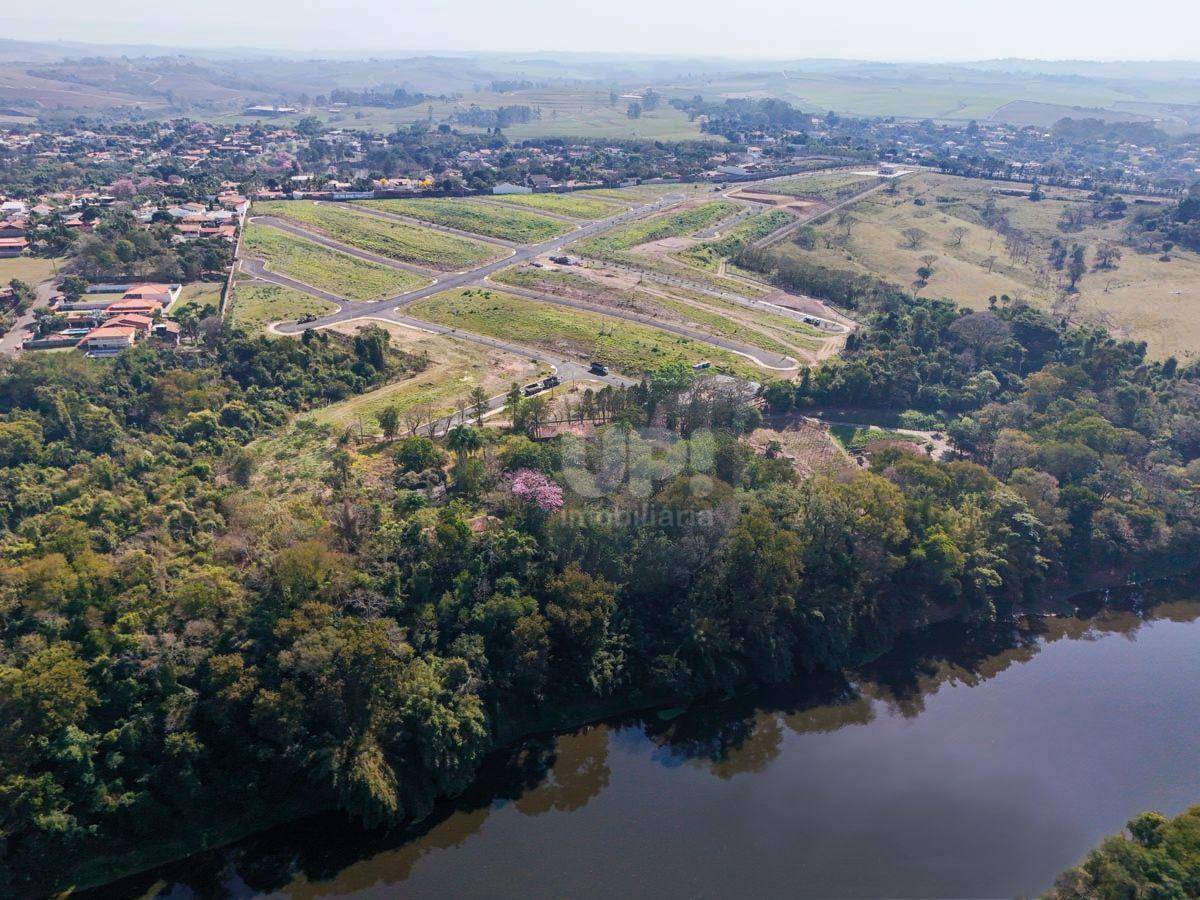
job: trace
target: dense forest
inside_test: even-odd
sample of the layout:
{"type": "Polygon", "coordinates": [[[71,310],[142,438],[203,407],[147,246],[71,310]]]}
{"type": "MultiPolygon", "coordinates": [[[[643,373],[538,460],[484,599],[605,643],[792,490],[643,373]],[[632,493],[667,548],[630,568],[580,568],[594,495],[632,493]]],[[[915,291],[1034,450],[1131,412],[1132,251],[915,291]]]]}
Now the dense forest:
{"type": "MultiPolygon", "coordinates": [[[[625,706],[672,702],[842,667],[881,654],[900,633],[942,619],[992,622],[1089,572],[1195,558],[1200,474],[1200,367],[1145,362],[1144,347],[1055,321],[1018,303],[975,314],[870,282],[826,286],[865,323],[841,357],[763,391],[773,412],[817,402],[899,409],[946,422],[962,458],[946,462],[891,447],[854,475],[800,480],[787,460],[760,455],[739,439],[761,416],[723,382],[670,366],[637,386],[593,398],[591,417],[620,449],[623,478],[604,469],[613,457],[539,436],[538,399],[510,399],[511,429],[458,426],[443,439],[390,432],[382,442],[326,432],[306,420],[288,427],[317,441],[321,478],[283,499],[263,472],[289,468],[301,454],[269,443],[298,412],[355,394],[424,364],[390,347],[385,331],[267,340],[225,330],[196,349],[136,349],[109,363],[60,356],[3,362],[0,380],[0,886],[25,893],[70,879],[144,863],[178,825],[261,816],[264,810],[340,808],[368,823],[398,823],[428,814],[436,797],[461,792],[488,750],[522,732],[625,706]],[[664,465],[658,445],[640,438],[647,426],[672,436],[676,465],[664,465]],[[580,490],[584,473],[604,490],[580,490]]],[[[819,277],[746,256],[740,262],[821,295],[819,277]]]]}

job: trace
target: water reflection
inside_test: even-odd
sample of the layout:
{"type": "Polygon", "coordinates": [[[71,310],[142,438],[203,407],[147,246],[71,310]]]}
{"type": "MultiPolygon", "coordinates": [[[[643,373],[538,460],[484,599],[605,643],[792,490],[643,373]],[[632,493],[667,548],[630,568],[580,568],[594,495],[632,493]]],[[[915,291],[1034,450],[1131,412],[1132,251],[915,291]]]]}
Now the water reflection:
{"type": "MultiPolygon", "coordinates": [[[[661,790],[653,768],[689,771],[717,786],[768,770],[801,741],[817,742],[795,761],[816,783],[805,784],[805,799],[816,809],[835,809],[846,800],[863,806],[861,821],[839,823],[869,853],[893,836],[873,830],[878,795],[890,793],[912,821],[980,817],[975,810],[962,809],[967,793],[930,796],[929,779],[965,777],[953,767],[963,760],[931,762],[919,773],[896,767],[895,760],[874,759],[849,739],[855,729],[878,728],[884,716],[915,723],[939,694],[950,687],[978,687],[1060,645],[1117,636],[1134,642],[1148,621],[1188,623],[1200,618],[1200,604],[1177,599],[1186,588],[1167,587],[1120,597],[1121,609],[1102,608],[1099,597],[1085,598],[1080,618],[1031,616],[1015,626],[980,628],[943,625],[903,641],[890,654],[843,676],[825,675],[676,713],[672,711],[639,714],[563,736],[531,739],[488,760],[474,787],[455,801],[442,804],[425,823],[404,832],[362,830],[336,815],[315,817],[117,885],[94,896],[235,897],[275,894],[297,898],[391,893],[409,881],[421,860],[442,851],[469,852],[480,845],[492,817],[515,844],[514,829],[527,831],[535,854],[537,841],[580,842],[577,854],[586,857],[589,841],[620,841],[609,836],[637,825],[628,816],[642,798],[611,799],[615,795],[661,790]],[[598,821],[571,838],[532,825],[552,814],[590,815],[598,821]],[[840,752],[855,752],[878,771],[855,777],[829,761],[840,752]],[[845,796],[852,777],[876,779],[858,795],[845,796]],[[612,754],[640,761],[614,777],[612,754]],[[529,824],[512,823],[512,810],[529,824]]],[[[1037,837],[1081,826],[1063,819],[1061,808],[1032,824],[1028,807],[1008,806],[1007,795],[1022,776],[1000,766],[989,776],[985,765],[980,769],[996,783],[989,788],[995,822],[980,831],[979,843],[1007,844],[1011,854],[1027,853],[1022,836],[1007,833],[1021,827],[1037,837]]],[[[830,896],[872,896],[869,879],[856,881],[854,858],[824,886],[830,896]]],[[[484,893],[484,888],[457,871],[439,883],[423,885],[427,893],[484,893]]],[[[765,798],[752,811],[765,822],[788,827],[797,811],[765,798]]],[[[946,837],[935,829],[924,835],[914,826],[914,843],[888,847],[902,856],[946,837]]],[[[1079,727],[1101,733],[1113,724],[1091,708],[1081,711],[1079,727]]],[[[490,865],[494,847],[460,863],[459,870],[490,865]]],[[[954,860],[994,878],[994,861],[954,860]]],[[[687,782],[694,792],[707,792],[715,810],[727,795],[687,782]]],[[[931,745],[902,746],[911,756],[928,759],[931,745]]],[[[833,834],[823,854],[848,853],[833,834]]],[[[1009,712],[1021,717],[1024,696],[1014,696],[1009,712]]],[[[976,724],[966,715],[952,727],[969,728],[976,724]]],[[[506,884],[494,884],[488,893],[507,895],[506,884]]],[[[769,785],[770,778],[758,778],[738,785],[769,785]]],[[[1030,880],[1054,873],[1031,869],[1030,880]]],[[[691,892],[674,881],[667,891],[691,892]]],[[[819,841],[810,824],[805,839],[819,841]]],[[[1070,834],[1072,848],[1086,837],[1070,834]]]]}

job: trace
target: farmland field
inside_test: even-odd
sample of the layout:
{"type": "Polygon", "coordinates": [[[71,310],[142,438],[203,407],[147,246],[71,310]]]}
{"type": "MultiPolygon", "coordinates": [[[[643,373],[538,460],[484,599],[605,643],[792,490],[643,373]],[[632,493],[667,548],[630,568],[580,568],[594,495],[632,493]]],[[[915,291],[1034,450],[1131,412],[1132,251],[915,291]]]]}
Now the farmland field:
{"type": "Polygon", "coordinates": [[[1149,356],[1194,358],[1200,342],[1200,255],[1175,249],[1169,262],[1121,243],[1130,217],[1100,221],[1088,215],[1079,230],[1063,231],[1057,226],[1065,211],[1089,207],[1085,193],[1054,189],[1040,202],[993,193],[993,188],[1013,190],[1015,185],[921,173],[900,183],[896,197],[880,192],[853,206],[845,222],[826,222],[819,226],[814,249],[804,250],[788,241],[776,249],[821,264],[875,275],[928,296],[949,298],[975,309],[987,308],[989,297],[1007,295],[1080,320],[1105,324],[1117,335],[1147,342],[1149,356]],[[1049,249],[1056,237],[1069,247],[1082,246],[1089,266],[1074,295],[1065,292],[1065,274],[1049,264],[1049,249]],[[989,205],[1026,241],[1026,247],[1009,249],[1004,236],[984,221],[989,205]],[[1094,263],[1096,247],[1107,242],[1120,246],[1122,257],[1114,269],[1098,269],[1094,263]],[[924,287],[914,284],[923,256],[933,256],[932,273],[924,287]],[[918,229],[916,247],[903,236],[910,229],[918,229]]]}
{"type": "Polygon", "coordinates": [[[231,323],[251,331],[262,329],[273,322],[295,319],[307,314],[323,315],[335,311],[334,305],[311,296],[279,286],[248,283],[242,283],[235,287],[232,304],[227,315],[231,323]]]}
{"type": "Polygon", "coordinates": [[[263,258],[270,270],[351,300],[373,300],[381,297],[403,293],[428,284],[429,280],[416,274],[354,257],[260,224],[250,223],[245,230],[242,247],[246,253],[263,258]]]}
{"type": "Polygon", "coordinates": [[[594,196],[596,192],[589,191],[564,194],[551,194],[547,193],[495,195],[489,198],[486,202],[507,205],[513,205],[586,220],[602,219],[619,213],[628,207],[631,201],[618,201],[594,196]]]}
{"type": "Polygon", "coordinates": [[[569,231],[571,226],[561,221],[524,211],[504,209],[497,206],[465,199],[394,199],[359,201],[362,206],[405,216],[485,236],[529,244],[544,241],[569,231]]]}
{"type": "Polygon", "coordinates": [[[517,297],[494,290],[459,289],[420,300],[408,307],[412,315],[434,322],[541,348],[586,360],[598,360],[628,374],[650,372],[667,363],[711,361],[715,370],[747,377],[762,377],[762,371],[745,358],[706,344],[656,330],[651,327],[517,297]]]}
{"type": "Polygon", "coordinates": [[[269,201],[255,204],[252,214],[275,216],[292,220],[314,228],[343,243],[395,260],[441,270],[455,270],[477,265],[503,254],[496,246],[423,227],[374,217],[342,205],[313,203],[304,201],[269,201]]]}

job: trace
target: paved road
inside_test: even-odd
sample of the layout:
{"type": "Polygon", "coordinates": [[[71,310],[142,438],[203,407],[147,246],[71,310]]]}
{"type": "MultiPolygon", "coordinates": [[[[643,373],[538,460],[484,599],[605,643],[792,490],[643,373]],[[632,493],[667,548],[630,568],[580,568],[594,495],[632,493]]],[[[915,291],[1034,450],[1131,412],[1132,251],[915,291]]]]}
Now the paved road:
{"type": "MultiPolygon", "coordinates": [[[[503,268],[532,259],[539,255],[559,249],[567,243],[579,240],[659,211],[684,199],[681,195],[670,195],[650,204],[629,210],[615,216],[586,225],[574,231],[537,244],[520,247],[512,256],[463,272],[442,275],[433,284],[390,298],[364,305],[360,304],[305,324],[291,323],[280,324],[276,330],[282,334],[298,334],[307,327],[322,327],[362,316],[382,313],[444,291],[477,283],[503,268]]],[[[297,233],[311,238],[311,234],[300,229],[297,233]]]]}
{"type": "Polygon", "coordinates": [[[36,285],[36,298],[30,308],[16,319],[12,327],[0,339],[0,353],[13,354],[20,352],[22,342],[31,335],[32,327],[35,317],[35,311],[47,306],[51,297],[56,293],[55,280],[49,280],[36,285]]]}

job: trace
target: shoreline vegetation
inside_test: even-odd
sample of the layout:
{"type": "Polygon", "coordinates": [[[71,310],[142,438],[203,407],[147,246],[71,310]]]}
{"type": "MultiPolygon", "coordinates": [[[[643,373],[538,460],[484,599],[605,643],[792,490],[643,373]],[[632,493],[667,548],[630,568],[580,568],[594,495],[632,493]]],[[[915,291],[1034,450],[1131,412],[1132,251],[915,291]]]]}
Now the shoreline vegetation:
{"type": "MultiPolygon", "coordinates": [[[[254,835],[338,809],[336,796],[293,800],[253,807],[229,822],[227,808],[221,804],[207,812],[224,821],[221,825],[208,821],[202,826],[171,837],[156,847],[146,847],[118,857],[94,859],[81,867],[78,880],[58,890],[83,891],[102,887],[188,858],[198,853],[225,848],[254,835]]],[[[598,698],[523,722],[509,722],[504,730],[498,732],[489,753],[513,747],[526,740],[540,736],[569,733],[580,728],[629,715],[663,709],[689,708],[715,699],[709,696],[662,695],[598,698]]],[[[1046,607],[1020,610],[1015,616],[1044,614],[1071,615],[1061,610],[1086,597],[1143,586],[1167,584],[1194,572],[1194,560],[1179,561],[1176,572],[1130,583],[1128,573],[1111,572],[1072,586],[1064,585],[1048,590],[1046,607]]],[[[867,664],[891,651],[891,646],[874,657],[854,661],[856,666],[867,664]]],[[[1056,900],[1087,896],[1052,892],[1048,895],[1056,900]]],[[[935,619],[912,631],[916,634],[940,623],[935,619]]],[[[1112,853],[1107,842],[1096,854],[1112,853]]],[[[1186,814],[1194,818],[1200,814],[1199,806],[1186,814]]],[[[401,825],[402,831],[420,823],[414,822],[401,825]]],[[[1063,875],[1075,877],[1075,869],[1063,875]]]]}

